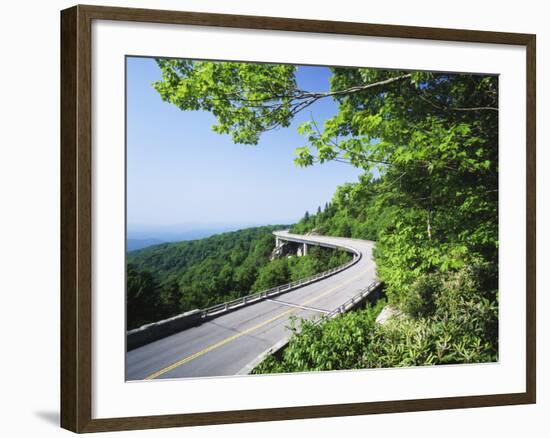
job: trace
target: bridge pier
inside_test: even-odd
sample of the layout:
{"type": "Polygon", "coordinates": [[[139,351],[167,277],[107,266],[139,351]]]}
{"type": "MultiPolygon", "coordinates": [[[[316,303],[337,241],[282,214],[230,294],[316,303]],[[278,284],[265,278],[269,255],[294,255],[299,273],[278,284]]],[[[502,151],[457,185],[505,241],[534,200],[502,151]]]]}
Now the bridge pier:
{"type": "Polygon", "coordinates": [[[298,243],[298,248],[296,254],[299,257],[304,256],[308,254],[308,244],[304,243],[298,243]]]}

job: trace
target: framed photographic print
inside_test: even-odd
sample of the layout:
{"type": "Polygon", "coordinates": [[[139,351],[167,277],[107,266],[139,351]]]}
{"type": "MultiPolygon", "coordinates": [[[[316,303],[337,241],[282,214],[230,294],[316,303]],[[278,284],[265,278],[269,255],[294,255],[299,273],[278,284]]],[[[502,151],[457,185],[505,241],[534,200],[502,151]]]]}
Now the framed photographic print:
{"type": "Polygon", "coordinates": [[[61,12],[61,427],[77,432],[137,429],[535,403],[535,35],[510,33],[88,6],[76,6],[61,12]]]}

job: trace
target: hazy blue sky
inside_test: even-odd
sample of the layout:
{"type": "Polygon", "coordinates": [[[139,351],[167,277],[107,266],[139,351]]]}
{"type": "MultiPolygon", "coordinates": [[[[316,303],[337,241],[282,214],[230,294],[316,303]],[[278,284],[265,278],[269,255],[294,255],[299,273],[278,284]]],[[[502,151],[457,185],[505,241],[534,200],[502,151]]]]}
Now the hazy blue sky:
{"type": "MultiPolygon", "coordinates": [[[[313,117],[320,123],[337,111],[332,99],[323,99],[298,116],[291,126],[263,134],[257,146],[233,144],[229,136],[216,134],[210,128],[216,119],[208,112],[185,112],[161,100],[151,83],[160,78],[160,71],[152,58],[127,58],[127,216],[129,232],[139,229],[161,229],[165,227],[199,228],[223,224],[239,226],[296,222],[307,209],[311,212],[331,199],[337,185],[356,180],[360,172],[349,165],[338,163],[330,163],[307,168],[297,168],[293,162],[294,149],[305,144],[304,139],[295,132],[298,124],[313,117]]],[[[321,67],[299,67],[297,77],[299,88],[318,91],[328,89],[329,69],[321,67]]]]}

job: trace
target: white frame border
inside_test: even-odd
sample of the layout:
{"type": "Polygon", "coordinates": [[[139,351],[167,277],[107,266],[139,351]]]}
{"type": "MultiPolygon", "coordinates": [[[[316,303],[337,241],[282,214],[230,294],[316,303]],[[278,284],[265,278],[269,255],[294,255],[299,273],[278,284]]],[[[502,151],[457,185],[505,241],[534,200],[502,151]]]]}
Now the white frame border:
{"type": "Polygon", "coordinates": [[[525,352],[526,288],[525,257],[526,154],[525,47],[355,36],[221,28],[93,20],[92,25],[92,225],[92,419],[332,404],[525,392],[526,373],[525,352]],[[500,187],[500,341],[499,362],[495,364],[467,365],[256,376],[170,380],[124,383],[124,221],[124,164],[124,73],[125,55],[162,56],[325,65],[345,65],[390,68],[495,73],[500,75],[500,187]]]}

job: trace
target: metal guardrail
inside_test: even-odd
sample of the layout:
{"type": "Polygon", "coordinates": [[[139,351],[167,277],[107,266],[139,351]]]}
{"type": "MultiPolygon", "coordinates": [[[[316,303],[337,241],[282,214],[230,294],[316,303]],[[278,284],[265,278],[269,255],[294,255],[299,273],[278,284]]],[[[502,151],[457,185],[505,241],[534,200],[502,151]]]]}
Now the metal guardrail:
{"type": "Polygon", "coordinates": [[[204,318],[217,315],[224,312],[240,307],[247,304],[255,302],[287,292],[296,288],[304,286],[335,274],[344,270],[357,263],[361,259],[362,254],[353,248],[345,247],[340,247],[354,254],[353,259],[349,262],[332,269],[292,282],[241,297],[237,299],[212,306],[201,310],[201,317],[204,318]]]}
{"type": "Polygon", "coordinates": [[[381,281],[375,280],[357,294],[352,297],[332,311],[325,315],[320,319],[315,322],[316,325],[322,322],[327,319],[331,319],[337,316],[346,312],[360,302],[373,291],[381,285],[381,281]]]}

